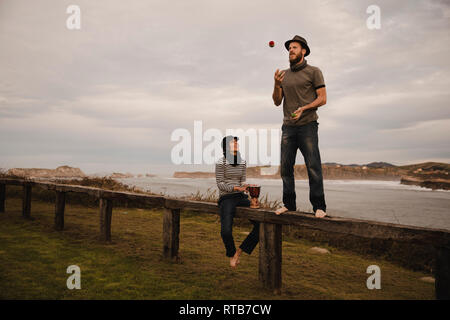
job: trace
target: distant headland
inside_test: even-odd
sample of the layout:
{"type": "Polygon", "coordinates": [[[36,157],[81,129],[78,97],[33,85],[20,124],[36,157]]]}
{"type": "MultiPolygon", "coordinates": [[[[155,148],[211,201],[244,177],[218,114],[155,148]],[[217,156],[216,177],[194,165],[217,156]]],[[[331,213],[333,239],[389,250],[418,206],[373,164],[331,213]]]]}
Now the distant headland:
{"type": "MultiPolygon", "coordinates": [[[[332,162],[322,163],[323,176],[325,180],[383,180],[398,181],[402,184],[419,186],[424,188],[450,190],[450,180],[449,176],[450,164],[435,162],[429,162],[399,166],[384,162],[374,162],[362,165],[356,164],[341,164],[332,162]]],[[[64,165],[54,169],[32,168],[14,168],[6,171],[0,169],[0,175],[6,176],[36,179],[65,179],[98,177],[98,174],[86,175],[81,169],[64,165]]],[[[274,179],[280,179],[280,175],[279,166],[256,166],[247,168],[247,178],[274,179]]],[[[198,172],[174,172],[173,177],[193,179],[198,178],[215,178],[215,172],[198,172]]],[[[149,173],[139,174],[114,172],[105,176],[113,179],[155,177],[157,176],[149,173]]],[[[304,180],[308,179],[308,175],[305,164],[301,165],[295,165],[294,170],[295,179],[300,180],[304,180]]]]}
{"type": "MultiPolygon", "coordinates": [[[[81,169],[64,165],[56,168],[57,169],[33,168],[14,168],[7,170],[8,171],[3,170],[3,175],[6,176],[23,177],[21,178],[41,179],[68,178],[66,179],[93,177],[98,177],[98,174],[86,175],[81,169]]],[[[127,173],[114,172],[104,176],[115,179],[128,178],[155,177],[156,175],[148,173],[144,174],[134,174],[127,172],[127,173]]]]}
{"type": "MultiPolygon", "coordinates": [[[[415,185],[427,188],[450,190],[450,177],[449,179],[450,164],[434,162],[427,162],[423,163],[399,166],[384,162],[374,162],[362,165],[356,164],[347,165],[331,162],[322,164],[323,177],[327,180],[342,180],[346,179],[359,180],[385,180],[400,181],[400,183],[407,185],[415,185]]],[[[256,166],[247,168],[247,178],[280,179],[280,175],[279,166],[256,166]]],[[[214,172],[174,172],[173,178],[212,178],[215,176],[214,172]]],[[[308,179],[306,167],[303,163],[303,165],[295,165],[294,170],[295,179],[304,180],[308,179]]]]}

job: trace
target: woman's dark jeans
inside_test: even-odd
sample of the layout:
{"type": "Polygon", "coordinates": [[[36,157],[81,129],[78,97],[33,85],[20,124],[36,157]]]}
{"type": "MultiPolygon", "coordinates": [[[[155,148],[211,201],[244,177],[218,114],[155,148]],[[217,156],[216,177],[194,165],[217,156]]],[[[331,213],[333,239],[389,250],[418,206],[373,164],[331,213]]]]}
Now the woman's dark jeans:
{"type": "Polygon", "coordinates": [[[308,173],[310,190],[309,198],[315,213],[318,208],[326,211],[326,207],[323,186],[322,168],[320,154],[318,146],[318,121],[313,121],[304,125],[298,126],[292,126],[282,125],[281,153],[281,175],[283,182],[283,202],[285,207],[290,210],[296,211],[296,199],[294,173],[294,168],[297,151],[299,148],[303,156],[308,173]]]}
{"type": "MultiPolygon", "coordinates": [[[[230,198],[220,201],[219,207],[220,211],[221,225],[221,235],[226,251],[226,256],[233,257],[236,251],[236,249],[232,233],[233,220],[235,215],[237,205],[238,206],[250,207],[250,201],[246,196],[242,195],[237,197],[230,198]]],[[[259,222],[251,220],[250,221],[253,225],[253,229],[239,247],[248,254],[251,254],[253,250],[256,246],[259,240],[259,222]]]]}

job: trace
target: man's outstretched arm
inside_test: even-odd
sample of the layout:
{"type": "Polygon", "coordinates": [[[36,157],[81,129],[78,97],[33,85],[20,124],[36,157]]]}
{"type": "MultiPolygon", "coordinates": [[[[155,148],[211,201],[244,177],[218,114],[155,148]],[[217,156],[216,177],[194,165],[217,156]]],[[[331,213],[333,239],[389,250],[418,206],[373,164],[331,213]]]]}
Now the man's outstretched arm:
{"type": "Polygon", "coordinates": [[[283,91],[281,87],[281,83],[284,77],[285,73],[286,72],[279,72],[279,70],[277,69],[274,76],[275,83],[274,85],[274,89],[272,97],[275,105],[278,106],[281,104],[283,97],[283,91]]]}

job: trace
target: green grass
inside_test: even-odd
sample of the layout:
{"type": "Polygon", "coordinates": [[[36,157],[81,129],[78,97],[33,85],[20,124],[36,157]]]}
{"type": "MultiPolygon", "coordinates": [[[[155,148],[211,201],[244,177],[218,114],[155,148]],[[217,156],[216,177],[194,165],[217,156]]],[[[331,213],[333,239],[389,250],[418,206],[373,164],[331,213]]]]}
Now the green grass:
{"type": "MultiPolygon", "coordinates": [[[[258,280],[258,245],[251,256],[244,254],[237,270],[230,270],[220,234],[219,216],[189,212],[183,212],[181,216],[180,251],[181,261],[177,263],[162,260],[162,211],[114,207],[112,222],[112,243],[104,244],[99,241],[99,224],[98,209],[66,204],[65,230],[61,232],[53,231],[54,204],[40,201],[32,201],[32,221],[21,218],[21,200],[8,198],[5,213],[0,213],[0,299],[7,299],[434,299],[434,285],[419,280],[428,274],[405,269],[382,259],[368,258],[346,251],[326,246],[332,254],[323,255],[311,253],[308,249],[318,245],[307,240],[283,237],[283,263],[282,267],[283,287],[281,295],[275,296],[270,292],[262,289],[258,280]],[[366,286],[366,267],[374,263],[381,268],[381,290],[368,290],[366,286]],[[81,290],[69,290],[66,286],[67,275],[66,270],[69,265],[78,265],[81,269],[81,290]]],[[[239,223],[233,230],[237,246],[244,238],[250,227],[239,223]]]]}

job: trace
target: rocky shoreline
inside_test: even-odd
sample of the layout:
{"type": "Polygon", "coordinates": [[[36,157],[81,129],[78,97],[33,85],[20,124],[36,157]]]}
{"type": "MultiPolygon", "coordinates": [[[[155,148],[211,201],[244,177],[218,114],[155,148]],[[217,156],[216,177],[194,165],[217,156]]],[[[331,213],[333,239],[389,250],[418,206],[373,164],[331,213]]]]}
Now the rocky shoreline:
{"type": "MultiPolygon", "coordinates": [[[[61,179],[96,178],[100,176],[97,174],[87,175],[79,168],[72,167],[64,165],[56,168],[57,169],[35,168],[14,168],[10,169],[0,175],[6,176],[33,179],[61,179]]],[[[157,175],[146,173],[148,174],[141,174],[135,175],[128,172],[126,173],[114,172],[108,175],[103,176],[114,179],[130,178],[139,177],[154,177],[157,175]]]]}
{"type": "MultiPolygon", "coordinates": [[[[399,183],[407,185],[414,185],[435,190],[441,189],[446,190],[450,190],[450,181],[447,174],[450,170],[450,164],[431,162],[402,166],[395,166],[387,163],[377,162],[364,165],[344,165],[335,163],[322,165],[323,177],[326,180],[370,180],[399,181],[399,183]]],[[[247,178],[274,179],[280,179],[280,175],[279,166],[258,166],[247,168],[247,178]]],[[[173,178],[215,178],[215,172],[174,172],[173,178]]],[[[307,170],[305,165],[296,165],[294,168],[294,175],[296,180],[308,180],[308,175],[307,170]]]]}
{"type": "MultiPolygon", "coordinates": [[[[326,163],[322,165],[323,176],[325,180],[368,180],[399,181],[399,183],[407,185],[414,185],[435,190],[450,190],[450,181],[449,177],[450,165],[445,163],[430,162],[401,166],[396,166],[388,163],[380,162],[375,162],[364,165],[353,164],[349,165],[344,165],[336,163],[326,163]]],[[[81,169],[63,165],[54,169],[32,168],[14,168],[0,174],[4,176],[37,179],[62,179],[95,178],[99,175],[86,175],[81,169]]],[[[247,168],[247,178],[274,179],[280,179],[280,171],[279,166],[256,166],[247,168]]],[[[174,172],[173,177],[190,179],[201,178],[215,178],[215,172],[198,172],[174,172]]],[[[116,172],[105,176],[113,179],[155,177],[156,175],[147,173],[135,175],[129,172],[125,173],[116,172]]],[[[308,175],[306,165],[294,165],[294,175],[296,180],[308,180],[308,175]]]]}
{"type": "Polygon", "coordinates": [[[400,183],[406,185],[414,185],[426,188],[429,188],[433,190],[450,190],[450,180],[440,179],[421,180],[421,179],[409,176],[402,176],[401,179],[400,183]]]}
{"type": "Polygon", "coordinates": [[[33,179],[48,178],[83,178],[87,175],[78,168],[76,168],[63,165],[65,166],[60,166],[55,169],[33,168],[14,168],[7,171],[5,175],[27,178],[33,179]]]}

